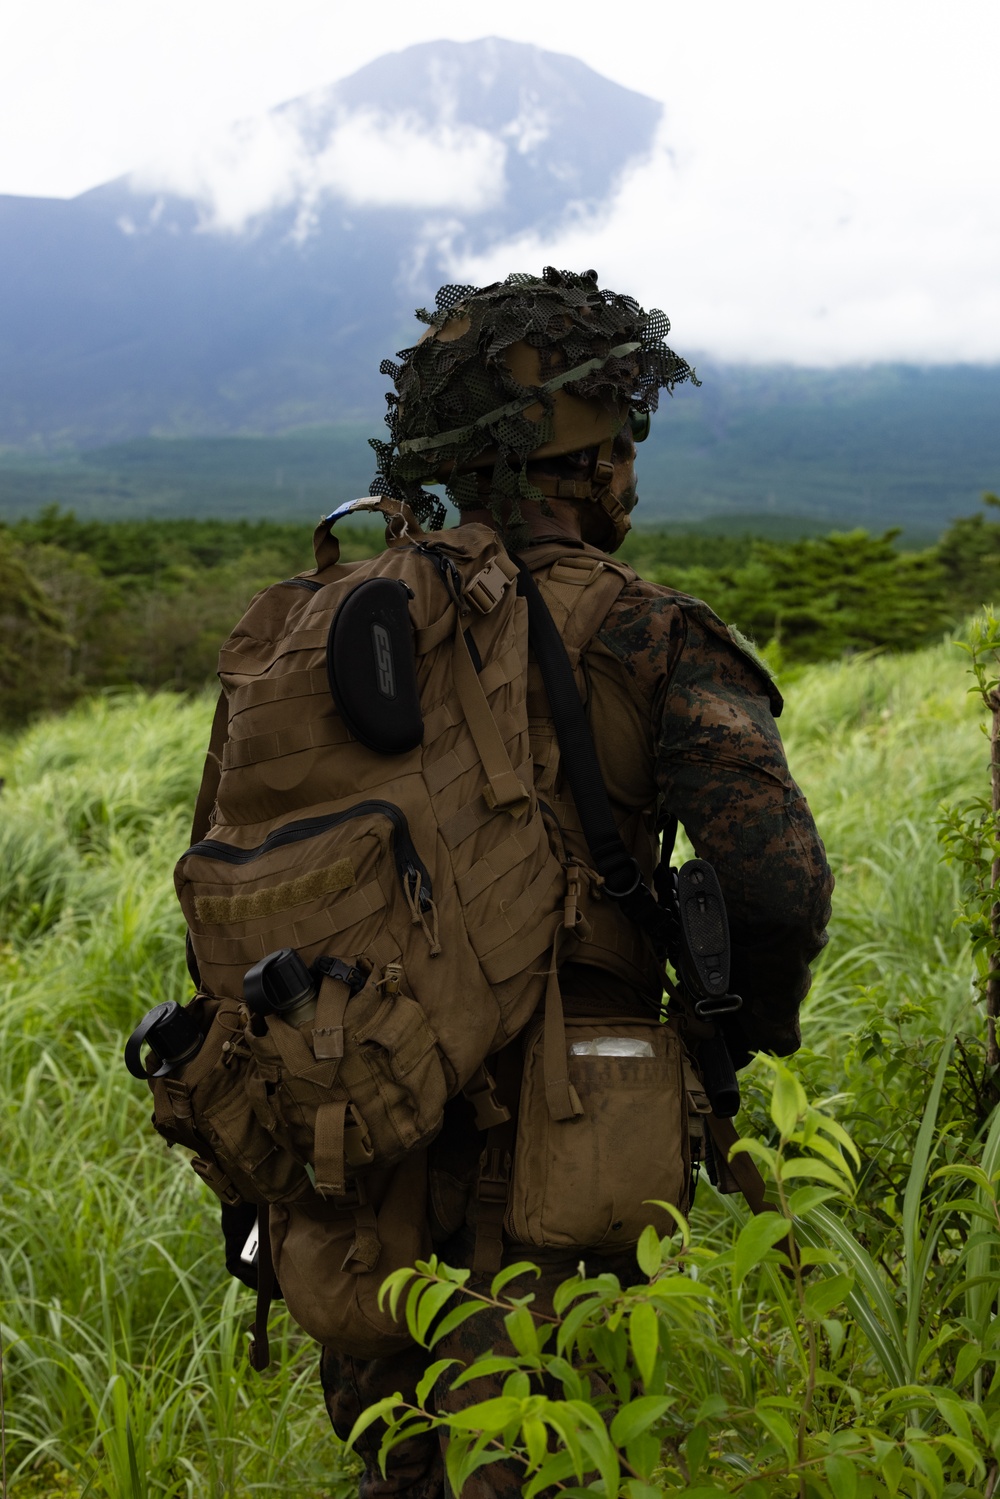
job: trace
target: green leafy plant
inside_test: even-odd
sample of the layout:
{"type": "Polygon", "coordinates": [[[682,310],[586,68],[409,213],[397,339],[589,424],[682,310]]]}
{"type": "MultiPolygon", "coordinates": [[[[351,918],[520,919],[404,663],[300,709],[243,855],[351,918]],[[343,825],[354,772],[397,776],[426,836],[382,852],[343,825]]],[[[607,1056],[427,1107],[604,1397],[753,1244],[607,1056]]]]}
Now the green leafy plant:
{"type": "Polygon", "coordinates": [[[989,795],[976,795],[958,807],[945,810],[938,828],[947,859],[961,868],[964,878],[963,900],[955,924],[966,931],[971,942],[977,983],[986,1007],[988,1081],[994,1103],[998,1096],[996,1078],[1000,1063],[996,1024],[1000,1013],[1000,622],[992,607],[986,607],[972,623],[968,641],[957,642],[969,654],[975,685],[969,690],[980,699],[989,716],[983,728],[990,741],[989,795]]]}
{"type": "MultiPolygon", "coordinates": [[[[187,994],[181,926],[169,872],[186,839],[213,700],[130,694],[95,698],[0,741],[0,1210],[0,1317],[4,1330],[10,1499],[118,1499],[129,1492],[128,1429],[150,1499],[256,1499],[282,1494],[345,1499],[357,1491],[357,1461],[333,1440],[317,1389],[315,1349],[276,1312],[272,1336],[280,1363],[264,1381],[247,1371],[244,1350],[253,1297],[223,1274],[216,1204],[148,1129],[148,1100],[121,1072],[122,1039],[149,1004],[187,994]]],[[[794,1242],[835,1256],[807,1271],[805,1286],[835,1273],[852,1276],[851,1287],[815,1328],[820,1360],[807,1441],[846,1441],[864,1423],[899,1452],[877,1478],[851,1458],[861,1499],[887,1491],[895,1461],[910,1468],[905,1427],[918,1427],[955,1493],[987,1493],[997,1461],[969,1416],[985,1481],[936,1444],[951,1430],[936,1408],[891,1406],[887,1392],[911,1386],[951,1390],[995,1422],[999,1258],[993,1185],[1000,1162],[997,1133],[969,1080],[982,1075],[982,1029],[967,931],[952,924],[968,878],[960,864],[943,865],[932,827],[941,802],[958,805],[983,790],[982,700],[966,693],[952,644],[902,656],[861,656],[800,670],[781,721],[794,770],[816,813],[839,878],[833,930],[805,1010],[808,1050],[795,1058],[798,1081],[852,1136],[862,1163],[840,1150],[855,1186],[797,1218],[794,1242]]],[[[702,1186],[692,1216],[690,1250],[676,1234],[642,1287],[584,1289],[557,1315],[584,1317],[579,1336],[636,1382],[614,1400],[676,1400],[647,1430],[661,1452],[650,1486],[668,1492],[683,1480],[753,1496],[765,1433],[755,1413],[759,1400],[803,1391],[805,1334],[794,1284],[771,1250],[734,1290],[732,1265],[703,1270],[704,1255],[730,1255],[747,1218],[740,1203],[702,1186]],[[650,1317],[651,1305],[659,1359],[680,1391],[643,1387],[629,1342],[632,1310],[640,1343],[650,1317]],[[653,1280],[701,1283],[711,1294],[677,1292],[668,1327],[647,1287],[653,1280]]],[[[782,1135],[771,1114],[773,1075],[763,1067],[746,1074],[743,1132],[778,1150],[782,1135]]],[[[524,1316],[550,1333],[542,1351],[553,1355],[557,1329],[532,1302],[524,1316]]],[[[765,1486],[779,1498],[797,1492],[792,1474],[765,1486]]],[[[442,1317],[468,1298],[453,1283],[442,1317]]],[[[764,1404],[793,1426],[797,1412],[764,1404]]],[[[526,1368],[530,1396],[542,1379],[526,1368]]],[[[827,1482],[823,1461],[806,1471],[827,1482]]],[[[916,1493],[911,1473],[896,1492],[916,1493]]],[[[792,1177],[786,1196],[808,1184],[792,1177]]]]}
{"type": "Polygon", "coordinates": [[[505,1287],[529,1268],[522,1264],[500,1272],[487,1292],[467,1289],[469,1273],[429,1261],[391,1275],[382,1291],[394,1313],[401,1310],[413,1337],[430,1351],[486,1306],[502,1309],[512,1353],[483,1355],[463,1368],[453,1358],[432,1361],[412,1405],[391,1397],[365,1411],[351,1441],[378,1420],[386,1422],[381,1455],[420,1430],[447,1434],[446,1465],[455,1493],[477,1469],[502,1457],[522,1465],[526,1499],[543,1491],[634,1499],[679,1492],[696,1499],[738,1494],[748,1499],[981,1495],[1000,1444],[1000,1407],[982,1400],[981,1368],[993,1355],[981,1271],[993,1267],[998,1245],[995,1166],[1000,1130],[996,1125],[980,1162],[931,1170],[938,1144],[935,1119],[949,1057],[944,1051],[918,1136],[903,1215],[904,1296],[849,1232],[858,1153],[830,1106],[812,1106],[791,1067],[767,1060],[774,1144],[745,1139],[737,1148],[750,1152],[773,1181],[773,1210],[752,1218],[727,1200],[735,1229],[722,1249],[697,1244],[681,1219],[673,1237],[646,1230],[637,1250],[644,1281],[624,1288],[613,1275],[569,1278],[558,1290],[552,1307],[533,1312],[531,1294],[505,1297],[505,1287]],[[928,1272],[938,1241],[955,1219],[977,1225],[967,1248],[956,1257],[948,1288],[927,1306],[928,1272]],[[437,1408],[435,1392],[490,1378],[489,1395],[456,1412],[437,1408]]]}

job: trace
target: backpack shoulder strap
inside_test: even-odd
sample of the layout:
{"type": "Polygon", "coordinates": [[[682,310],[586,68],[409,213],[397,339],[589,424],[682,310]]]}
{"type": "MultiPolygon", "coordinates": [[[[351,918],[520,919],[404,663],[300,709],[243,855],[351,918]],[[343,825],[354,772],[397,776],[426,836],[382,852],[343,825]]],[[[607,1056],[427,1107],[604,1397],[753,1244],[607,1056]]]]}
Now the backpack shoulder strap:
{"type": "Polygon", "coordinates": [[[605,881],[605,893],[621,904],[626,915],[648,931],[654,942],[662,938],[662,913],[651,891],[643,883],[640,868],[625,846],[612,812],[589,726],[568,655],[556,623],[527,565],[518,557],[519,589],[527,600],[529,639],[543,678],[566,775],[595,868],[605,881]]]}
{"type": "Polygon", "coordinates": [[[521,559],[532,575],[538,574],[537,582],[573,668],[590,645],[626,584],[637,576],[632,568],[590,547],[570,547],[556,543],[547,543],[529,549],[521,559]]]}
{"type": "MultiPolygon", "coordinates": [[[[624,914],[647,933],[656,946],[666,948],[666,913],[643,880],[641,870],[623,842],[614,817],[592,737],[569,658],[553,618],[528,567],[518,557],[519,589],[526,598],[529,620],[529,638],[541,670],[558,739],[564,767],[585,838],[596,869],[605,881],[604,892],[617,902],[624,914]]],[[[765,1211],[763,1180],[749,1157],[740,1153],[729,1168],[753,1213],[765,1211]]],[[[715,1142],[726,1158],[737,1136],[729,1120],[712,1115],[707,1122],[715,1142]]]]}

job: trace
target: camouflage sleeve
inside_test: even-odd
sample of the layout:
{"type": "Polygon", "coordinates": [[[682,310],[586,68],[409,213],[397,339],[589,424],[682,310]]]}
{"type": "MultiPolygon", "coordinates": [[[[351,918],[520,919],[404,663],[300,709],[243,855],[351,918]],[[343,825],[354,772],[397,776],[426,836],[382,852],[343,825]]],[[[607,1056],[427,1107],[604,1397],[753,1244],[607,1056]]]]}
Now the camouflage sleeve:
{"type": "Polygon", "coordinates": [[[753,1048],[787,1055],[801,1045],[797,1014],[811,982],[809,964],[825,944],[833,882],[822,844],[806,800],[790,774],[775,719],[782,702],[769,680],[706,606],[692,602],[684,606],[685,639],[658,703],[659,745],[655,772],[666,815],[678,818],[697,853],[714,864],[726,899],[733,943],[732,986],[744,999],[744,1010],[731,1024],[730,1043],[738,1065],[753,1048]]]}
{"type": "Polygon", "coordinates": [[[733,942],[732,986],[744,999],[744,1010],[731,1024],[729,1039],[736,1064],[743,1065],[754,1048],[788,1055],[800,1045],[797,1013],[810,984],[809,964],[825,944],[833,881],[819,835],[804,797],[791,776],[775,720],[782,702],[772,682],[705,604],[640,580],[627,586],[599,636],[625,668],[632,690],[650,707],[656,753],[654,774],[664,819],[677,818],[698,854],[715,865],[726,899],[733,942]]]}

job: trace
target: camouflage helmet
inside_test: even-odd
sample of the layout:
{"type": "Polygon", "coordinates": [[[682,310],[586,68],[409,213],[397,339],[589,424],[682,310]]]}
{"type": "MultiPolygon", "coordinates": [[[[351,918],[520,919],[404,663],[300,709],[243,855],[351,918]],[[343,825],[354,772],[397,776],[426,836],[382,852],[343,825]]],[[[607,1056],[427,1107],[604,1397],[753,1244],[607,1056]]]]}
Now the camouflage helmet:
{"type": "MultiPolygon", "coordinates": [[[[696,378],[693,369],[664,343],[670,320],[657,308],[648,313],[633,299],[599,287],[596,271],[577,274],[548,267],[540,277],[517,273],[489,286],[447,285],[437,293],[435,311],[416,311],[429,330],[418,343],[379,367],[396,385],[387,395],[390,441],[371,439],[379,468],[369,492],[406,500],[417,517],[434,529],[445,522],[445,506],[422,485],[444,482],[449,499],[461,510],[489,504],[497,518],[515,527],[521,520],[520,500],[542,501],[550,494],[609,502],[611,444],[633,412],[640,417],[657,410],[660,390],[696,378]],[[597,447],[593,477],[584,484],[527,475],[528,462],[597,447]],[[490,470],[488,499],[484,496],[483,470],[490,470]]],[[[623,536],[629,519],[623,514],[614,519],[623,536]]]]}

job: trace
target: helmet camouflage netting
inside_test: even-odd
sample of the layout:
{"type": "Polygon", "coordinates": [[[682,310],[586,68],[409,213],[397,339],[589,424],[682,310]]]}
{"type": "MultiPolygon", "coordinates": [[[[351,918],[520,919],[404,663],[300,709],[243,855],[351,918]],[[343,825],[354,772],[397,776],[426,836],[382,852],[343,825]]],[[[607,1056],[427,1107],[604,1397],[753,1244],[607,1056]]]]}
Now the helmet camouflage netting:
{"type": "Polygon", "coordinates": [[[519,273],[481,289],[466,285],[447,285],[437,292],[435,312],[419,309],[415,315],[430,327],[419,343],[396,354],[400,363],[384,360],[379,370],[393,379],[396,391],[387,393],[389,441],[370,439],[379,468],[369,493],[405,500],[418,518],[435,530],[443,524],[446,512],[440,500],[421,486],[444,479],[448,496],[459,509],[483,505],[477,469],[493,467],[488,501],[496,514],[509,501],[511,522],[520,521],[519,501],[544,499],[526,476],[526,461],[553,440],[555,407],[562,390],[604,412],[608,432],[618,429],[631,409],[648,413],[657,410],[660,389],[697,379],[692,368],[664,343],[671,324],[662,310],[644,311],[634,299],[597,286],[597,272],[572,273],[547,267],[541,277],[519,273]],[[522,383],[513,372],[509,352],[516,346],[535,355],[540,383],[522,383]]]}

